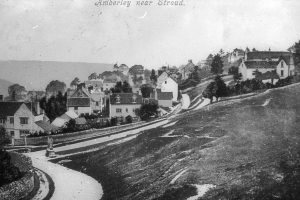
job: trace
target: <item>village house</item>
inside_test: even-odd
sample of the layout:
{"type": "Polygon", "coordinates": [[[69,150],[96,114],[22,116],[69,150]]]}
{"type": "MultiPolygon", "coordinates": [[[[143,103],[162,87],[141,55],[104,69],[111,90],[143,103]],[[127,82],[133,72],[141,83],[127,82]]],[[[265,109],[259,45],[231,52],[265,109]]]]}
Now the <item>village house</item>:
{"type": "Polygon", "coordinates": [[[192,60],[191,59],[187,61],[189,62],[184,66],[180,67],[180,69],[179,69],[182,76],[181,75],[182,79],[183,80],[184,80],[188,79],[193,71],[194,71],[195,67],[195,66],[192,60]]]}
{"type": "Polygon", "coordinates": [[[173,93],[171,92],[162,92],[161,89],[159,89],[155,88],[153,92],[150,94],[150,98],[148,99],[153,100],[151,99],[155,100],[158,105],[158,106],[163,107],[172,107],[173,101],[173,93]]]}
{"type": "Polygon", "coordinates": [[[157,86],[156,88],[161,90],[161,92],[172,92],[172,96],[173,96],[172,100],[175,101],[177,101],[178,97],[178,85],[176,81],[165,72],[164,72],[158,77],[157,82],[157,86]]]}
{"type": "Polygon", "coordinates": [[[131,93],[116,93],[111,95],[110,96],[110,106],[109,111],[110,109],[109,117],[110,119],[114,117],[118,117],[118,121],[125,121],[126,116],[131,116],[135,121],[138,120],[138,116],[136,112],[136,110],[141,108],[142,102],[142,96],[137,94],[131,93]]]}
{"type": "Polygon", "coordinates": [[[29,103],[19,102],[0,102],[0,126],[3,126],[11,137],[18,139],[30,133],[42,131],[44,130],[36,124],[35,121],[36,112],[33,110],[33,106],[29,103]]]}
{"type": "Polygon", "coordinates": [[[246,52],[245,54],[245,58],[244,58],[239,66],[239,71],[242,75],[242,80],[252,79],[255,78],[255,71],[259,71],[263,74],[267,72],[270,72],[275,71],[279,77],[281,79],[295,74],[294,69],[295,71],[294,61],[292,53],[288,52],[268,51],[255,51],[251,52],[246,52]]]}
{"type": "Polygon", "coordinates": [[[89,92],[83,87],[78,87],[76,91],[67,99],[67,110],[73,110],[77,115],[84,114],[91,114],[92,112],[91,100],[89,92]]]}
{"type": "Polygon", "coordinates": [[[229,52],[228,58],[228,62],[231,63],[237,62],[238,60],[244,58],[245,52],[245,51],[241,49],[235,48],[230,54],[229,52]]]}

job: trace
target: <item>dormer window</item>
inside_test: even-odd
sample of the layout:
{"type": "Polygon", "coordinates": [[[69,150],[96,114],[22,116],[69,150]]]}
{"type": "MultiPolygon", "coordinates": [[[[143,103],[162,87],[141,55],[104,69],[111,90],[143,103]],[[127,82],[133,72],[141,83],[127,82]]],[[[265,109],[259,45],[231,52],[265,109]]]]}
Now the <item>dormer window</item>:
{"type": "Polygon", "coordinates": [[[136,95],[133,95],[132,100],[133,98],[133,103],[136,103],[136,97],[137,99],[136,95]]]}
{"type": "Polygon", "coordinates": [[[120,103],[120,96],[118,94],[116,98],[116,103],[120,103]]]}

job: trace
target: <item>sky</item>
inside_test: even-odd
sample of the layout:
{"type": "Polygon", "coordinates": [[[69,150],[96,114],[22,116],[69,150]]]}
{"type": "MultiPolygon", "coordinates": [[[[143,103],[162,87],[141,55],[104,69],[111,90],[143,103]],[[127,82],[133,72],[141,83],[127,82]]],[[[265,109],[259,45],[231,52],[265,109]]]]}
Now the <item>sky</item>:
{"type": "Polygon", "coordinates": [[[136,6],[136,0],[131,0],[131,6],[107,6],[95,5],[99,0],[0,0],[0,60],[35,60],[103,63],[124,63],[128,65],[141,64],[148,68],[157,68],[167,64],[179,66],[191,59],[196,63],[201,60],[206,58],[209,53],[215,53],[221,48],[227,51],[237,48],[255,48],[259,50],[285,50],[300,39],[300,0],[183,0],[183,6],[158,6],[158,0],[153,0],[153,4],[149,6],[136,6]]]}

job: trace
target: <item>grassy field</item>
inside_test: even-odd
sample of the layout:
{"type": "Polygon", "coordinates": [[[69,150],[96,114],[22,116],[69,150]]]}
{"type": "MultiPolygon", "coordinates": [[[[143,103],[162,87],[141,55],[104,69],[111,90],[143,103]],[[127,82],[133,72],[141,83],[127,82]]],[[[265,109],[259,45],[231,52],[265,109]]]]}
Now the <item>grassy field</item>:
{"type": "Polygon", "coordinates": [[[300,85],[273,91],[260,95],[228,104],[220,103],[209,106],[210,108],[185,113],[173,119],[176,124],[165,128],[161,127],[146,131],[135,139],[118,145],[107,147],[99,151],[82,155],[69,157],[72,161],[63,165],[85,173],[95,178],[102,184],[104,191],[103,199],[185,199],[198,193],[194,185],[211,184],[217,186],[205,194],[201,199],[298,199],[300,195],[298,191],[300,187],[300,135],[300,85]],[[170,137],[161,137],[171,132],[170,137]]]}

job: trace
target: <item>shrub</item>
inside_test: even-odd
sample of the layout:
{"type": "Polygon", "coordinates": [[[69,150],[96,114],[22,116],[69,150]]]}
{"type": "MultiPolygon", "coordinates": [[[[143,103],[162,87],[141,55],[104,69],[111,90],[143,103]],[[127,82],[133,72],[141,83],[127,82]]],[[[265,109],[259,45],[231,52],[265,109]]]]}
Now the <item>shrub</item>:
{"type": "Polygon", "coordinates": [[[126,123],[132,123],[133,119],[132,120],[132,116],[128,115],[125,119],[126,119],[126,123]]]}
{"type": "Polygon", "coordinates": [[[12,165],[10,156],[4,149],[0,149],[0,186],[10,183],[20,178],[21,178],[22,174],[18,168],[13,165],[12,165]]]}

